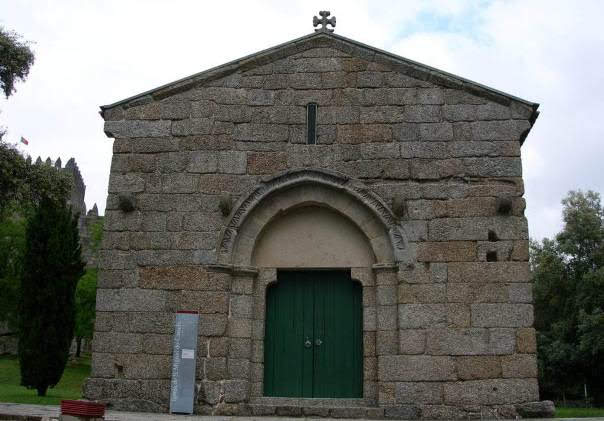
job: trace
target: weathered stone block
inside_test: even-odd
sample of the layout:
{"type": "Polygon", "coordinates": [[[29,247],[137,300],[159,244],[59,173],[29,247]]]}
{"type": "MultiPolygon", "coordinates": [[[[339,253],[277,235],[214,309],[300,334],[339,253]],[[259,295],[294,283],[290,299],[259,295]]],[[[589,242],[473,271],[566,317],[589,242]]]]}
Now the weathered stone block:
{"type": "Polygon", "coordinates": [[[533,306],[529,304],[471,304],[472,318],[472,326],[477,327],[531,327],[534,321],[533,314],[533,306]]]}
{"type": "Polygon", "coordinates": [[[217,153],[217,172],[221,173],[234,174],[245,174],[247,166],[247,156],[245,152],[235,151],[222,151],[217,153]]]}
{"type": "Polygon", "coordinates": [[[247,338],[231,338],[229,344],[229,349],[228,354],[229,358],[245,358],[249,359],[251,351],[251,340],[247,338]]]}
{"type": "Polygon", "coordinates": [[[131,288],[136,286],[136,274],[135,270],[103,270],[99,272],[97,284],[97,288],[101,289],[106,288],[116,288],[129,287],[131,288]]]}
{"type": "Polygon", "coordinates": [[[431,282],[436,283],[442,283],[447,282],[448,276],[448,267],[446,263],[430,263],[430,278],[431,282]]]}
{"type": "Polygon", "coordinates": [[[170,335],[156,334],[145,334],[143,337],[143,349],[144,353],[149,354],[153,354],[172,355],[172,338],[170,335]]]}
{"type": "MultiPolygon", "coordinates": [[[[450,283],[447,287],[447,300],[452,303],[509,303],[508,287],[506,284],[498,283],[490,283],[486,284],[474,283],[450,283]]],[[[466,279],[467,281],[471,281],[471,279],[466,279]]]]}
{"type": "Polygon", "coordinates": [[[195,193],[199,182],[199,176],[192,174],[164,174],[161,178],[161,191],[165,193],[195,193]]]}
{"type": "Polygon", "coordinates": [[[413,179],[424,180],[437,180],[442,178],[462,175],[464,170],[461,161],[457,159],[437,159],[425,160],[415,159],[410,162],[411,172],[411,176],[413,179]]]}
{"type": "Polygon", "coordinates": [[[474,242],[464,241],[451,241],[447,242],[423,242],[418,244],[417,249],[417,260],[421,262],[448,262],[471,261],[476,260],[476,245],[474,242]]]}
{"type": "Polygon", "coordinates": [[[373,125],[376,123],[401,123],[406,121],[404,112],[405,108],[401,106],[397,106],[383,105],[385,106],[364,107],[360,109],[359,119],[360,123],[373,125]]]}
{"type": "Polygon", "coordinates": [[[415,158],[438,159],[447,156],[446,149],[446,144],[443,142],[415,142],[407,141],[400,144],[401,149],[400,154],[402,158],[415,158]]]}
{"type": "Polygon", "coordinates": [[[402,304],[427,303],[444,303],[446,300],[446,284],[400,284],[398,290],[398,303],[402,304]]]}
{"type": "Polygon", "coordinates": [[[456,329],[448,328],[446,329],[430,329],[427,333],[427,338],[426,353],[433,355],[481,355],[489,353],[489,333],[487,329],[456,329]]]}
{"type": "Polygon", "coordinates": [[[394,285],[381,285],[376,288],[376,301],[378,305],[393,305],[397,304],[397,287],[394,285]]]}
{"type": "Polygon", "coordinates": [[[249,359],[244,359],[228,358],[227,363],[229,378],[234,379],[249,379],[249,375],[250,363],[249,359]]]}
{"type": "Polygon", "coordinates": [[[536,379],[491,379],[487,380],[479,380],[451,383],[445,383],[444,388],[444,399],[446,404],[461,405],[490,405],[514,403],[520,403],[528,401],[535,401],[538,397],[538,387],[536,379]]]}
{"type": "Polygon", "coordinates": [[[397,305],[392,305],[384,306],[386,305],[377,306],[377,330],[393,330],[397,329],[397,305]]]}
{"type": "Polygon", "coordinates": [[[220,380],[227,379],[228,377],[226,358],[209,358],[205,359],[205,378],[209,380],[220,380]]]}
{"type": "Polygon", "coordinates": [[[225,402],[243,402],[247,400],[249,395],[249,382],[245,380],[227,380],[223,382],[224,396],[225,402]]]}
{"type": "Polygon", "coordinates": [[[442,385],[438,383],[418,382],[402,382],[400,383],[396,383],[395,390],[395,397],[396,403],[407,404],[437,404],[442,403],[443,398],[442,395],[442,385]]]}
{"type": "Polygon", "coordinates": [[[419,130],[419,136],[420,140],[425,141],[449,141],[453,140],[453,127],[451,123],[447,122],[443,122],[441,123],[427,123],[419,124],[418,128],[419,130]]]}
{"type": "Polygon", "coordinates": [[[251,319],[253,315],[252,313],[253,301],[253,297],[248,295],[232,295],[230,301],[230,308],[229,314],[236,318],[247,318],[251,319]]]}
{"type": "Polygon", "coordinates": [[[517,351],[521,353],[536,353],[536,336],[535,329],[531,328],[522,328],[517,330],[516,337],[517,351]]]}
{"type": "Polygon", "coordinates": [[[386,382],[393,381],[395,382],[400,381],[407,382],[412,381],[433,381],[456,380],[454,361],[451,357],[414,355],[415,356],[399,355],[393,356],[378,356],[378,375],[381,380],[386,382]]]}
{"type": "Polygon", "coordinates": [[[199,334],[203,336],[220,336],[225,334],[227,327],[227,314],[217,314],[199,314],[199,334]]]}
{"type": "Polygon", "coordinates": [[[494,232],[499,240],[511,240],[528,238],[528,227],[525,217],[462,217],[460,218],[444,218],[431,220],[428,227],[429,233],[428,238],[432,241],[473,240],[489,240],[489,231],[494,232]]]}
{"type": "Polygon", "coordinates": [[[279,124],[246,123],[245,123],[235,125],[235,128],[233,132],[233,139],[242,141],[261,142],[280,142],[287,141],[289,137],[289,128],[287,125],[279,124]]]}
{"type": "Polygon", "coordinates": [[[377,378],[377,357],[365,357],[363,361],[363,379],[366,381],[375,381],[377,378]]]}
{"type": "Polygon", "coordinates": [[[123,372],[123,376],[127,379],[166,379],[170,378],[171,370],[171,355],[151,355],[141,354],[137,355],[131,354],[119,354],[114,356],[114,364],[119,366],[118,370],[123,372]]]}
{"type": "Polygon", "coordinates": [[[196,310],[203,314],[216,313],[227,313],[228,309],[228,296],[226,292],[206,291],[179,291],[181,290],[172,292],[168,297],[166,307],[172,310],[196,310]]]}
{"type": "Polygon", "coordinates": [[[447,303],[447,322],[449,327],[453,327],[457,328],[462,327],[470,327],[471,323],[471,313],[470,306],[465,304],[451,303],[447,303]]]}
{"type": "Polygon", "coordinates": [[[448,266],[448,278],[450,283],[460,282],[479,283],[498,283],[521,282],[528,282],[530,279],[530,272],[528,263],[524,262],[483,262],[463,263],[450,263],[448,266]]]}
{"type": "Polygon", "coordinates": [[[522,134],[526,131],[530,130],[530,124],[525,120],[505,120],[503,121],[479,121],[471,123],[472,136],[474,140],[519,140],[522,134]]]}
{"type": "Polygon", "coordinates": [[[518,177],[522,176],[522,168],[520,158],[516,157],[486,158],[480,157],[482,158],[462,158],[464,172],[467,176],[486,177],[518,177]]]}
{"type": "Polygon", "coordinates": [[[399,332],[399,353],[403,355],[422,354],[424,353],[426,342],[426,330],[414,329],[400,329],[399,332]]]}
{"type": "Polygon", "coordinates": [[[395,355],[398,353],[399,343],[398,330],[378,330],[376,333],[376,351],[377,355],[395,355]]]}
{"type": "Polygon", "coordinates": [[[109,193],[130,193],[141,192],[145,190],[145,179],[135,174],[123,174],[112,173],[110,177],[109,184],[109,193]]]}
{"type": "Polygon", "coordinates": [[[374,356],[376,355],[376,332],[363,332],[363,354],[365,357],[374,356]]]}
{"type": "Polygon", "coordinates": [[[174,329],[174,321],[175,317],[173,313],[169,312],[147,312],[142,311],[130,313],[127,319],[127,327],[123,326],[122,328],[126,328],[127,330],[132,332],[153,333],[172,334],[174,329]]]}
{"type": "Polygon", "coordinates": [[[411,105],[405,107],[404,116],[403,121],[408,122],[440,122],[442,118],[441,115],[441,106],[437,105],[411,105]]]}
{"type": "Polygon", "coordinates": [[[493,378],[497,378],[501,377],[502,371],[500,357],[494,356],[461,356],[455,359],[456,369],[459,379],[464,380],[471,380],[493,378]]]}
{"type": "Polygon", "coordinates": [[[167,296],[166,291],[159,290],[129,289],[124,288],[122,289],[97,289],[97,311],[142,311],[146,312],[161,311],[165,308],[167,296]]]}
{"type": "Polygon", "coordinates": [[[152,121],[148,120],[123,120],[119,121],[105,121],[104,130],[108,137],[120,138],[159,137],[169,135],[172,122],[163,120],[152,121]]]}
{"type": "Polygon", "coordinates": [[[400,329],[410,329],[436,327],[444,327],[446,323],[446,304],[400,304],[398,307],[399,312],[398,317],[399,321],[398,321],[400,329]]]}
{"type": "Polygon", "coordinates": [[[506,378],[536,378],[538,374],[537,371],[537,360],[535,354],[512,354],[514,355],[503,356],[501,361],[503,377],[506,378]]]}
{"type": "Polygon", "coordinates": [[[247,172],[250,174],[273,174],[285,170],[287,167],[287,154],[282,152],[256,152],[248,154],[247,159],[247,172]]]}
{"type": "Polygon", "coordinates": [[[505,328],[496,328],[492,329],[489,329],[490,337],[489,350],[490,348],[490,354],[499,355],[510,354],[514,352],[515,346],[515,329],[505,328]]]}
{"type": "Polygon", "coordinates": [[[532,284],[530,283],[513,283],[508,286],[509,302],[514,303],[533,303],[532,284]]]}
{"type": "Polygon", "coordinates": [[[519,415],[524,418],[553,418],[555,415],[555,407],[552,401],[547,400],[545,401],[533,402],[529,402],[516,405],[515,408],[519,415]]]}
{"type": "Polygon", "coordinates": [[[252,335],[252,320],[248,319],[240,319],[230,318],[228,325],[228,336],[235,338],[250,338],[252,335]]]}
{"type": "Polygon", "coordinates": [[[191,101],[179,100],[173,101],[165,100],[160,103],[160,115],[162,119],[174,120],[178,120],[188,118],[191,116],[191,101]]]}
{"type": "Polygon", "coordinates": [[[140,334],[116,332],[97,332],[94,333],[93,344],[93,352],[122,353],[141,353],[143,346],[143,336],[140,334]]]}

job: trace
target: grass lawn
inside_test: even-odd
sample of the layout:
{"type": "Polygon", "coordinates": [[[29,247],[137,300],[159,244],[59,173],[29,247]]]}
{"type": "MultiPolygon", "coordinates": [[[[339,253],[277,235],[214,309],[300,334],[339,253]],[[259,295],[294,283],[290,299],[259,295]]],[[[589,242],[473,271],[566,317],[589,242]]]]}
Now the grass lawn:
{"type": "Polygon", "coordinates": [[[19,385],[20,381],[19,363],[17,357],[11,356],[2,356],[0,359],[0,402],[22,403],[48,405],[59,405],[62,399],[77,399],[81,397],[81,387],[83,382],[90,372],[90,356],[84,356],[73,362],[69,362],[66,367],[60,382],[53,388],[48,388],[46,397],[38,397],[35,390],[27,389],[19,385]]]}
{"type": "Polygon", "coordinates": [[[604,417],[604,408],[574,408],[556,407],[556,411],[555,414],[556,418],[567,418],[590,417],[604,417]]]}

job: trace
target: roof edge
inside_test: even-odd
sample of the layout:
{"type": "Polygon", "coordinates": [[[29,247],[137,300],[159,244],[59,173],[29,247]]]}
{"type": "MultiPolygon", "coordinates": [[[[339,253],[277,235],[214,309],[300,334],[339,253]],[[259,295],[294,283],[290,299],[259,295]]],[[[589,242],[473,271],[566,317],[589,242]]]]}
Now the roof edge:
{"type": "Polygon", "coordinates": [[[102,116],[103,111],[122,105],[129,107],[140,105],[185,91],[202,82],[214,80],[234,73],[239,70],[267,64],[286,55],[303,51],[310,48],[325,46],[326,43],[336,41],[341,50],[349,53],[356,54],[370,61],[375,61],[392,66],[395,70],[418,79],[453,88],[461,89],[496,102],[508,105],[513,101],[533,109],[530,119],[531,127],[537,117],[539,104],[512,95],[462,77],[397,55],[333,33],[315,32],[246,56],[209,69],[107,105],[100,106],[102,116]]]}

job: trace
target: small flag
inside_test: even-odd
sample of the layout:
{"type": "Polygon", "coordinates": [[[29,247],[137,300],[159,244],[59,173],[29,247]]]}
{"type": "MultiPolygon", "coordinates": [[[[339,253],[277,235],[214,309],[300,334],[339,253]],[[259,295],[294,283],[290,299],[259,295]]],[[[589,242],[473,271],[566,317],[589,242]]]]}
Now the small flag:
{"type": "Polygon", "coordinates": [[[29,141],[23,137],[21,137],[20,140],[20,142],[26,145],[30,144],[29,143],[29,141]]]}

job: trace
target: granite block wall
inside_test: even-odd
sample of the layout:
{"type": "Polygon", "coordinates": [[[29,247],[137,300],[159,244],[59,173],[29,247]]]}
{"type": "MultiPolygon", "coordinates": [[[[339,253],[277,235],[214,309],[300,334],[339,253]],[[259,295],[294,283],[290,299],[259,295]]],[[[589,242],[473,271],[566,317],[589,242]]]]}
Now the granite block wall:
{"type": "Polygon", "coordinates": [[[463,418],[477,414],[515,416],[515,405],[538,400],[535,336],[528,256],[528,242],[520,148],[534,120],[534,109],[523,101],[463,86],[418,71],[405,73],[392,59],[378,52],[351,47],[326,37],[241,65],[218,77],[208,77],[185,89],[140,97],[104,110],[105,133],[115,139],[102,245],[92,375],[85,387],[85,397],[107,401],[116,408],[165,412],[169,406],[171,343],[175,310],[199,310],[196,412],[219,414],[280,414],[277,403],[262,404],[264,289],[276,268],[239,268],[219,263],[219,245],[232,214],[254,188],[281,174],[306,169],[336,173],[373,195],[389,209],[404,238],[404,256],[368,269],[364,290],[365,389],[363,406],[377,408],[372,416],[424,418],[463,418]],[[317,103],[317,145],[306,145],[306,104],[317,103]],[[133,211],[122,210],[124,199],[133,204],[133,211]],[[220,209],[225,204],[234,211],[226,215],[220,209]]]}

